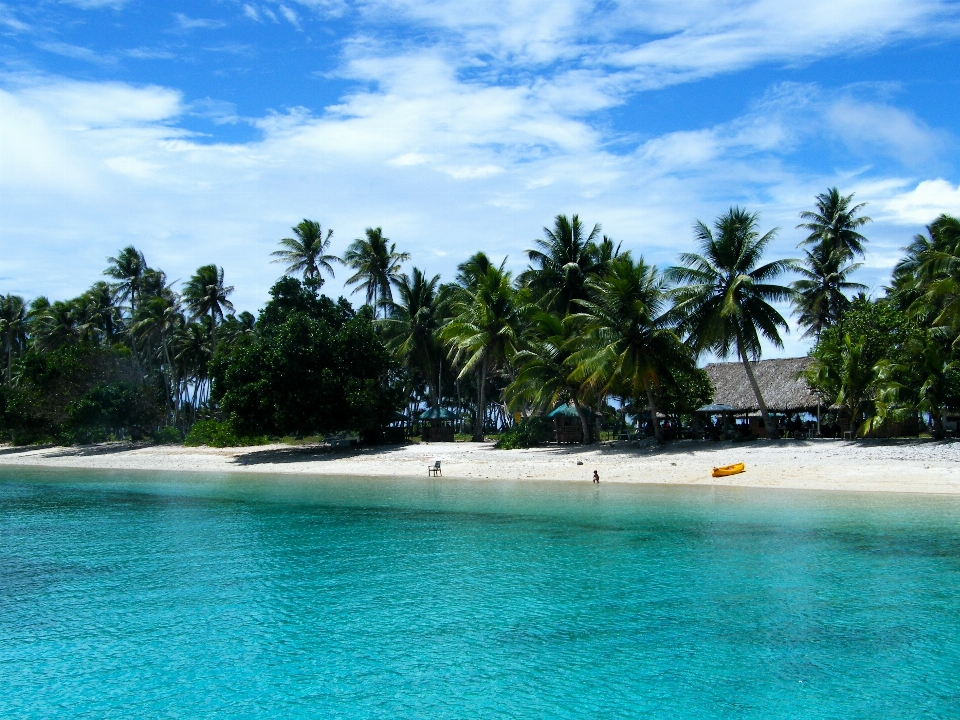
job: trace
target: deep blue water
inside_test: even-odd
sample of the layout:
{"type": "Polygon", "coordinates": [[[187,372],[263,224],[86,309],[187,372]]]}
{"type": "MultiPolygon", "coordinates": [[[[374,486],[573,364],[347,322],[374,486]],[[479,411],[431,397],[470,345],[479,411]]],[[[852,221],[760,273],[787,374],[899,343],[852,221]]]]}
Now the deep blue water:
{"type": "Polygon", "coordinates": [[[960,498],[551,483],[491,483],[438,480],[389,480],[16,471],[0,470],[0,716],[4,718],[886,718],[960,718],[960,498]]]}

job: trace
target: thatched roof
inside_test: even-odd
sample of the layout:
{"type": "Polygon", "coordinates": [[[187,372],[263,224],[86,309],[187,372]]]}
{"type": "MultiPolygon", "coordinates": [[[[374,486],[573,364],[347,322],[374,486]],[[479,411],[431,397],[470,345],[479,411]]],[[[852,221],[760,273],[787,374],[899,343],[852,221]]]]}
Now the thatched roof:
{"type": "MultiPolygon", "coordinates": [[[[810,357],[758,361],[752,364],[753,371],[768,409],[773,411],[794,412],[811,409],[817,407],[818,399],[800,374],[812,362],[810,357]]],[[[713,403],[730,405],[737,412],[751,412],[759,410],[756,398],[741,362],[710,363],[704,367],[714,391],[713,403]]]]}

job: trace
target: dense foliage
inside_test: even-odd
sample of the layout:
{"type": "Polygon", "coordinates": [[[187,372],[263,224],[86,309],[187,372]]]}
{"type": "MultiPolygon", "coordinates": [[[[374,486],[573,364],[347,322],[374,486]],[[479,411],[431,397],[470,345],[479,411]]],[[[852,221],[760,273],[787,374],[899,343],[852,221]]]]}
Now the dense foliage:
{"type": "Polygon", "coordinates": [[[661,271],[575,216],[558,215],[526,252],[528,267],[515,275],[480,251],[463,261],[451,283],[418,268],[402,271],[409,256],[374,227],[352,242],[341,259],[329,252],[333,231],[305,218],[272,256],[285,270],[259,315],[234,311],[224,271],[215,264],[202,265],[178,290],[131,245],[107,260],[106,278],[71,300],[0,296],[0,437],[18,442],[74,442],[141,437],[221,446],[261,441],[270,436],[355,433],[372,442],[396,434],[402,419],[408,433],[425,407],[449,409],[457,430],[479,440],[491,431],[502,431],[501,447],[522,447],[543,442],[552,426],[541,418],[563,403],[575,411],[584,443],[597,441],[601,420],[625,433],[628,421],[662,439],[664,415],[672,433],[713,397],[709,381],[697,364],[704,352],[742,362],[771,436],[776,432],[752,369],[764,346],[780,347],[788,326],[783,307],[792,303],[797,323],[813,343],[809,380],[828,409],[855,432],[889,432],[924,419],[938,436],[945,433],[949,411],[960,409],[960,219],[941,215],[907,246],[884,298],[850,297],[865,288],[851,279],[867,252],[865,208],[833,187],[815,198],[813,209],[801,213],[800,260],[767,257],[776,229],[763,230],[758,215],[738,207],[694,226],[695,252],[681,253],[678,265],[661,271]],[[319,293],[337,262],[352,270],[347,282],[367,300],[359,309],[319,293]],[[792,272],[797,279],[787,286],[780,279],[792,272]]]}
{"type": "Polygon", "coordinates": [[[213,364],[214,399],[240,435],[270,435],[323,434],[338,430],[354,430],[370,440],[376,438],[381,428],[390,421],[403,401],[398,388],[390,384],[392,360],[373,324],[372,312],[366,307],[356,312],[344,298],[337,302],[317,294],[294,278],[284,278],[273,286],[270,300],[261,314],[255,334],[240,338],[228,348],[222,346],[213,364]]]}

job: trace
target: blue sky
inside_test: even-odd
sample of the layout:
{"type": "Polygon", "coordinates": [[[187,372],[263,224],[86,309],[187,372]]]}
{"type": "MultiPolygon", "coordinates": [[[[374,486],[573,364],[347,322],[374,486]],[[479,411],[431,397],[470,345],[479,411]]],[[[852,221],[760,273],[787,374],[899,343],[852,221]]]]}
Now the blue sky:
{"type": "MultiPolygon", "coordinates": [[[[199,264],[223,264],[239,309],[259,309],[279,271],[268,255],[304,216],[334,229],[334,250],[340,252],[368,226],[380,226],[421,268],[450,278],[457,263],[482,248],[519,271],[525,266],[523,251],[557,213],[578,213],[635,252],[664,267],[693,245],[691,226],[739,204],[760,212],[762,228],[781,227],[771,254],[796,257],[798,213],[833,184],[868,204],[870,252],[858,279],[879,293],[902,246],[940,212],[960,213],[960,92],[960,6],[953,2],[873,0],[653,0],[648,2],[500,0],[469,4],[439,0],[141,2],[137,0],[0,2],[0,291],[65,298],[81,291],[100,275],[106,257],[131,242],[173,278],[186,278],[199,264]]],[[[794,333],[782,354],[802,353],[806,345],[794,333]]],[[[326,290],[338,294],[345,271],[326,290]]]]}

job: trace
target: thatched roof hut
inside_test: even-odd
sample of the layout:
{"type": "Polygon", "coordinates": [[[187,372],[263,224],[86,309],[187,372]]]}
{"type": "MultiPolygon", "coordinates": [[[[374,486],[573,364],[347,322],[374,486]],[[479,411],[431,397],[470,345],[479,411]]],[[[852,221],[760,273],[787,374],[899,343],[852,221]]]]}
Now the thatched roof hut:
{"type": "MultiPolygon", "coordinates": [[[[801,375],[811,361],[809,357],[761,360],[751,365],[768,410],[792,413],[812,410],[818,406],[818,398],[801,375]]],[[[738,413],[759,411],[756,398],[741,362],[710,363],[704,367],[714,391],[713,402],[730,406],[738,413]]]]}

